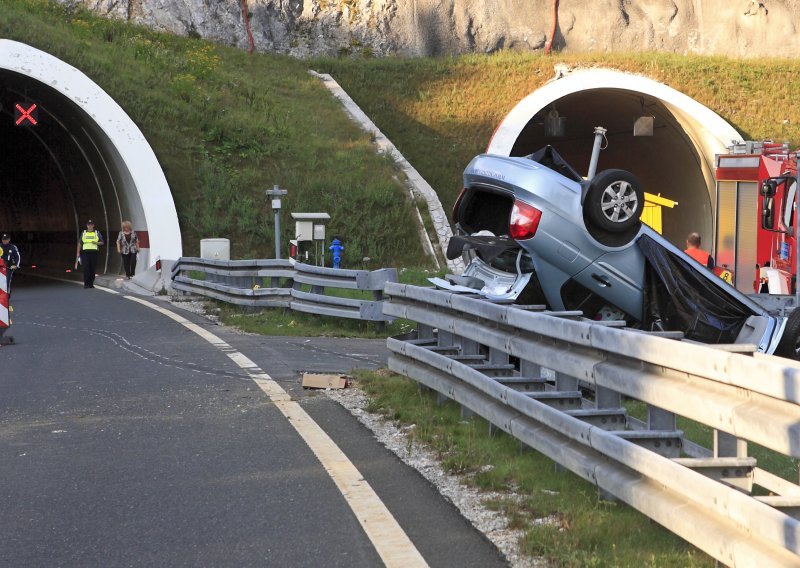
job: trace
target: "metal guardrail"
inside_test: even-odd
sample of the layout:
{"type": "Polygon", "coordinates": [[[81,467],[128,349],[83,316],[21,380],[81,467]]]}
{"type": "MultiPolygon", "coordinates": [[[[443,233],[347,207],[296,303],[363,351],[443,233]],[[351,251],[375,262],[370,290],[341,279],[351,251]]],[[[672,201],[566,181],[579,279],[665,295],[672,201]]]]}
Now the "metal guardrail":
{"type": "Polygon", "coordinates": [[[787,456],[800,457],[800,365],[781,358],[736,352],[753,346],[710,346],[674,340],[590,322],[572,312],[550,313],[505,305],[443,291],[398,284],[387,284],[385,313],[418,322],[416,337],[388,340],[390,368],[461,404],[465,412],[475,413],[594,484],[605,493],[626,502],[728,566],[800,566],[800,486],[757,467],[756,459],[747,456],[747,439],[787,456]],[[684,457],[688,451],[677,425],[678,414],[715,429],[715,447],[702,457],[684,457]],[[647,418],[636,430],[622,402],[624,395],[647,403],[647,418]],[[769,490],[771,497],[756,497],[751,493],[755,484],[769,490]]]}
{"type": "Polygon", "coordinates": [[[183,257],[176,262],[172,270],[172,287],[177,290],[196,294],[239,305],[258,307],[282,307],[308,313],[377,322],[387,322],[393,319],[383,313],[383,289],[387,282],[397,282],[397,269],[382,269],[373,271],[337,269],[321,267],[294,262],[290,260],[246,260],[226,261],[183,257]],[[372,294],[372,299],[348,298],[330,294],[330,290],[356,290],[372,294]]]}
{"type": "Polygon", "coordinates": [[[291,308],[298,311],[379,322],[389,321],[393,319],[383,313],[383,289],[388,282],[397,282],[397,271],[393,268],[381,269],[374,271],[333,269],[298,263],[295,267],[296,271],[292,293],[292,301],[291,308]],[[327,295],[325,291],[332,288],[372,292],[373,300],[351,299],[327,295]],[[303,285],[311,285],[311,292],[302,291],[303,285]]]}
{"type": "Polygon", "coordinates": [[[172,287],[177,290],[200,295],[238,305],[261,307],[291,307],[291,292],[295,271],[290,260],[236,260],[232,261],[182,257],[172,267],[172,287]],[[202,274],[203,278],[195,278],[192,272],[202,274]]]}

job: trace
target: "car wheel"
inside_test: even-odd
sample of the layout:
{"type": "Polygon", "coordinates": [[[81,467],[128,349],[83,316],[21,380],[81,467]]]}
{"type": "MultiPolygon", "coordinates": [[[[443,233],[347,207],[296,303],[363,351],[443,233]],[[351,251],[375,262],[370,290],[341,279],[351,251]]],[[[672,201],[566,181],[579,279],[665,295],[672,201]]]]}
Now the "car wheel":
{"type": "Polygon", "coordinates": [[[638,179],[627,171],[618,169],[609,169],[598,173],[591,181],[584,205],[586,215],[590,222],[599,228],[612,232],[623,232],[638,224],[644,205],[644,191],[638,179]]]}
{"type": "Polygon", "coordinates": [[[795,360],[800,360],[800,308],[795,308],[789,315],[780,341],[774,354],[787,358],[795,360]]]}

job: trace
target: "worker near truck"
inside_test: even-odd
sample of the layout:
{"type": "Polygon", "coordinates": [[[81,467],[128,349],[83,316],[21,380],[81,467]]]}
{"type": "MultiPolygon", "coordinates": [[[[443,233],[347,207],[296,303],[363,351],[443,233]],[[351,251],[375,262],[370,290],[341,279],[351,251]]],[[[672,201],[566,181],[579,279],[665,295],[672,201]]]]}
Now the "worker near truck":
{"type": "Polygon", "coordinates": [[[714,269],[715,263],[713,258],[710,253],[700,248],[701,246],[701,236],[696,232],[692,232],[687,236],[685,253],[702,265],[710,269],[714,269]]]}

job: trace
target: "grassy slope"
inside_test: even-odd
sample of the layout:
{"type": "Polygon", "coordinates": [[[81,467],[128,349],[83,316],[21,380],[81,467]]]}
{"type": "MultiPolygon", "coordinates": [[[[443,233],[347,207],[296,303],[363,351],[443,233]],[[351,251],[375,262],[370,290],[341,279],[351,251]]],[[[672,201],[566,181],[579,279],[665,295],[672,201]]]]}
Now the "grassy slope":
{"type": "Polygon", "coordinates": [[[313,62],[317,69],[332,74],[345,89],[438,192],[446,210],[451,206],[460,187],[463,168],[474,155],[483,151],[500,120],[523,98],[552,78],[554,64],[565,64],[571,67],[602,67],[640,74],[668,85],[714,110],[741,132],[746,139],[772,139],[800,143],[800,107],[792,102],[800,84],[800,62],[793,60],[747,60],[649,53],[621,54],[581,54],[548,56],[532,54],[500,53],[495,55],[416,60],[387,59],[372,60],[321,59],[313,62]]]}
{"type": "Polygon", "coordinates": [[[369,137],[348,119],[338,103],[317,80],[308,74],[306,63],[289,58],[255,55],[193,39],[174,37],[124,23],[99,19],[87,13],[40,0],[2,0],[0,8],[0,37],[17,40],[51,53],[81,70],[111,95],[140,127],[156,153],[172,189],[179,214],[187,255],[197,254],[201,237],[229,236],[231,240],[234,258],[271,255],[274,241],[272,215],[264,190],[278,184],[290,192],[284,203],[282,241],[287,244],[294,231],[288,211],[329,212],[328,237],[338,236],[345,242],[344,267],[360,267],[362,257],[369,256],[375,265],[418,266],[426,264],[403,189],[390,160],[375,153],[369,137]]]}

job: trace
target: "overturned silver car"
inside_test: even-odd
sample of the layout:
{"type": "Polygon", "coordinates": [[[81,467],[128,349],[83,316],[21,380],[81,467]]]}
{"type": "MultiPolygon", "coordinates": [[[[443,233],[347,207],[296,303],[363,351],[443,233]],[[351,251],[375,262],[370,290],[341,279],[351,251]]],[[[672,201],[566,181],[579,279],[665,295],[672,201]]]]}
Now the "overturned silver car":
{"type": "Polygon", "coordinates": [[[645,195],[640,182],[628,171],[612,169],[595,173],[599,148],[597,141],[586,180],[550,146],[526,157],[476,156],[464,171],[464,187],[453,209],[456,235],[451,239],[447,254],[450,259],[463,255],[468,264],[463,275],[434,282],[444,287],[465,286],[493,299],[513,301],[522,304],[545,304],[550,310],[580,310],[591,319],[624,319],[628,326],[651,331],[681,331],[689,339],[710,344],[739,343],[755,344],[760,352],[798,358],[798,323],[787,326],[787,318],[774,315],[692,259],[640,221],[645,195]]]}

